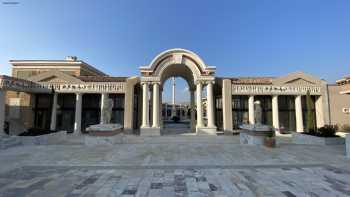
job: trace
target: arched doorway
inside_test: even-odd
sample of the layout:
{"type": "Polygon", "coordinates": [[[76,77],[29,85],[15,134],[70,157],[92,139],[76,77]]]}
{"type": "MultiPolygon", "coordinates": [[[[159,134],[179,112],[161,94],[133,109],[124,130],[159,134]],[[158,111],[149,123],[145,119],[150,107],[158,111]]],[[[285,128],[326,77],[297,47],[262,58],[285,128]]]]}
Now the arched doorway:
{"type": "Polygon", "coordinates": [[[161,109],[161,135],[190,135],[195,134],[195,115],[194,106],[194,102],[191,102],[191,91],[193,94],[193,89],[187,81],[187,80],[180,76],[172,77],[165,80],[161,84],[161,109]]]}
{"type": "Polygon", "coordinates": [[[179,76],[185,79],[189,85],[189,87],[191,94],[191,103],[194,103],[191,107],[192,112],[196,111],[196,134],[207,134],[216,135],[216,128],[214,120],[214,109],[213,86],[215,79],[214,75],[216,68],[214,67],[207,66],[199,56],[189,50],[181,49],[171,49],[161,53],[153,59],[151,63],[147,66],[140,68],[141,74],[142,98],[142,123],[140,131],[141,135],[160,135],[161,126],[160,121],[161,112],[160,109],[161,88],[165,80],[174,76],[179,76]],[[204,113],[203,108],[204,101],[202,95],[203,87],[207,85],[207,94],[206,107],[207,121],[205,122],[203,118],[204,113]],[[152,96],[149,95],[151,91],[152,96]]]}

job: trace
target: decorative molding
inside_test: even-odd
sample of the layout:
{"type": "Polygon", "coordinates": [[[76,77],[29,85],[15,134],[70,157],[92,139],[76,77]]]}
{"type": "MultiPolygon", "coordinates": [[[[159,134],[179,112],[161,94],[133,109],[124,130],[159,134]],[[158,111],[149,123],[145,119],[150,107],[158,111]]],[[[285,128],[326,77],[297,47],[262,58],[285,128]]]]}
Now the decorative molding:
{"type": "Polygon", "coordinates": [[[55,92],[62,93],[125,93],[126,89],[126,83],[124,82],[85,82],[87,83],[71,84],[64,84],[60,83],[56,84],[50,83],[45,83],[45,86],[49,88],[49,89],[53,89],[55,92]]]}
{"type": "Polygon", "coordinates": [[[306,94],[309,89],[311,95],[321,95],[322,93],[322,88],[319,86],[289,86],[263,85],[232,85],[232,94],[235,95],[302,95],[306,94]]]}
{"type": "Polygon", "coordinates": [[[30,81],[12,77],[6,76],[0,76],[0,90],[5,90],[24,92],[29,92],[46,93],[51,92],[51,89],[49,89],[41,84],[30,81]]]}

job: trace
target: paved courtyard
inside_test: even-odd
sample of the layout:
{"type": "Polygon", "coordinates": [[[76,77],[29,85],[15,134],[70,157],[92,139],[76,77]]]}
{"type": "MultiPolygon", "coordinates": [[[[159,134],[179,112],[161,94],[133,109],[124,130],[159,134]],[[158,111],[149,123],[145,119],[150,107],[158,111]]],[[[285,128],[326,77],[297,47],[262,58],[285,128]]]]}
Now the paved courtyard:
{"type": "Polygon", "coordinates": [[[64,145],[34,146],[24,146],[11,148],[0,152],[0,196],[125,196],[240,196],[350,196],[350,160],[345,158],[345,146],[326,146],[294,145],[289,143],[288,139],[278,139],[281,143],[274,149],[244,145],[239,145],[237,137],[222,136],[210,139],[195,138],[198,136],[187,136],[185,137],[164,137],[152,138],[130,137],[129,144],[117,144],[113,146],[88,147],[80,144],[78,138],[64,145]]]}

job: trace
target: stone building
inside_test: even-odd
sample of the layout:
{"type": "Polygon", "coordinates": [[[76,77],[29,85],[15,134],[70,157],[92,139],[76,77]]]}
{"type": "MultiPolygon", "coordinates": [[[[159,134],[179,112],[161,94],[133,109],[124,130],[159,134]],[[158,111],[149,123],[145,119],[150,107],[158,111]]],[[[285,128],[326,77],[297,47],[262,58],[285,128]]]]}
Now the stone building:
{"type": "Polygon", "coordinates": [[[162,102],[163,85],[166,80],[174,76],[181,77],[187,81],[190,93],[190,101],[186,108],[192,126],[198,134],[207,134],[214,135],[219,132],[234,133],[242,123],[254,123],[254,101],[260,100],[263,114],[263,123],[271,125],[278,131],[282,130],[303,132],[306,124],[306,93],[310,93],[313,103],[312,111],[314,115],[315,127],[321,127],[326,124],[349,124],[350,90],[349,78],[339,80],[337,84],[331,85],[317,77],[300,72],[291,73],[280,77],[219,77],[215,75],[216,67],[207,65],[197,54],[185,49],[171,49],[158,54],[147,66],[140,67],[140,76],[130,77],[111,77],[73,56],[69,57],[64,60],[11,60],[12,68],[12,76],[0,76],[0,134],[4,135],[4,130],[9,130],[11,134],[30,128],[35,128],[57,130],[66,130],[75,134],[84,133],[86,128],[90,125],[99,123],[101,119],[101,101],[109,98],[113,99],[112,122],[122,124],[125,130],[139,130],[142,135],[160,135],[164,118],[166,104],[162,102]]]}

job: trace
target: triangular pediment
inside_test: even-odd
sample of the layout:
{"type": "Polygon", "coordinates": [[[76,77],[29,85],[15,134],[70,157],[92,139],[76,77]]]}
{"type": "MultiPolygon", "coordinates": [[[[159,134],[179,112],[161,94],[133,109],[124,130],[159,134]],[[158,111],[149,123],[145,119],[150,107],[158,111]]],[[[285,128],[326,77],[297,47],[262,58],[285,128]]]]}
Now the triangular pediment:
{"type": "Polygon", "coordinates": [[[75,77],[59,71],[50,71],[48,72],[41,73],[38,75],[33,76],[29,78],[27,79],[34,82],[49,83],[83,83],[81,80],[75,77]]]}
{"type": "Polygon", "coordinates": [[[294,72],[296,73],[291,73],[286,76],[280,77],[273,80],[272,83],[275,85],[290,85],[307,86],[311,86],[320,85],[325,82],[317,77],[301,72],[294,72]]]}

